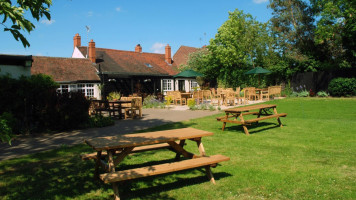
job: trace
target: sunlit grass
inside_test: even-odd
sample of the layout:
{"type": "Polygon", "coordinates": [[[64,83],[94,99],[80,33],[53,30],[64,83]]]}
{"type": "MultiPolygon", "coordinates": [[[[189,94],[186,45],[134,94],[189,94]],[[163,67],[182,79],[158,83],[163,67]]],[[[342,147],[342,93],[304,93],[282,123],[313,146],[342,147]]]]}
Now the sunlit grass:
{"type": "MultiPolygon", "coordinates": [[[[356,99],[306,98],[292,98],[267,102],[271,104],[277,104],[277,111],[288,113],[287,118],[281,118],[284,127],[280,128],[275,119],[263,120],[257,125],[249,127],[250,136],[246,136],[240,125],[228,125],[224,132],[221,129],[222,123],[215,120],[218,115],[152,128],[146,131],[159,130],[186,127],[192,127],[214,132],[213,136],[202,138],[207,155],[222,154],[230,157],[230,161],[222,163],[213,170],[217,185],[212,185],[207,179],[203,169],[196,169],[164,175],[123,182],[119,184],[121,199],[356,199],[356,99]]],[[[70,147],[63,146],[59,149],[0,162],[0,199],[112,199],[113,192],[110,185],[98,183],[93,180],[94,161],[81,161],[79,155],[85,152],[92,152],[90,148],[83,144],[70,147]]],[[[172,161],[175,155],[171,151],[160,150],[153,152],[146,152],[129,155],[120,168],[127,168],[172,161]]],[[[186,148],[193,152],[198,153],[196,145],[188,140],[186,148]]]]}

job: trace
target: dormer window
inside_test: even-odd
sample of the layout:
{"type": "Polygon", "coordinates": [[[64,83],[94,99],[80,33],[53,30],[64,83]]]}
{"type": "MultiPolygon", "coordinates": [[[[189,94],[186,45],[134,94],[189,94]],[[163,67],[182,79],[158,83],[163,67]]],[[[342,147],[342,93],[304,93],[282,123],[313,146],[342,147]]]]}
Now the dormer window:
{"type": "Polygon", "coordinates": [[[145,63],[146,66],[150,68],[152,68],[154,67],[150,64],[149,63],[145,63]]]}

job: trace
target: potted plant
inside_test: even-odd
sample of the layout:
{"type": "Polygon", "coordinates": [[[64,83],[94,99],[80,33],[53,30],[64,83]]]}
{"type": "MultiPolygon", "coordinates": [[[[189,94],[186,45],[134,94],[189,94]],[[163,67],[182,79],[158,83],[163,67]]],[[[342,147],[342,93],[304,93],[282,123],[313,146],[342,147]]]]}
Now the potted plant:
{"type": "Polygon", "coordinates": [[[118,92],[113,92],[109,93],[109,95],[107,96],[107,100],[111,101],[115,101],[120,100],[121,96],[122,95],[118,92]]]}

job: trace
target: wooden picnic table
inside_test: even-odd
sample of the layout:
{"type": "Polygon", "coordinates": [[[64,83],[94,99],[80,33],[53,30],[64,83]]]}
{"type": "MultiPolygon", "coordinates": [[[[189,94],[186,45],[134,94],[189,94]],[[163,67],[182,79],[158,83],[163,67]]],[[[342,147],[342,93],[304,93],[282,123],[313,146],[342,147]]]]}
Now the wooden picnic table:
{"type": "Polygon", "coordinates": [[[122,104],[127,103],[131,103],[131,100],[117,100],[113,101],[97,100],[91,100],[94,104],[94,109],[95,113],[100,113],[98,114],[102,115],[102,112],[106,111],[108,112],[110,117],[113,115],[113,117],[118,116],[119,119],[122,119],[122,104]]]}
{"type": "Polygon", "coordinates": [[[286,117],[288,113],[278,113],[276,109],[277,105],[266,104],[263,104],[259,105],[254,105],[243,107],[234,108],[228,109],[225,110],[225,116],[221,117],[218,117],[217,120],[223,122],[222,130],[224,131],[227,122],[228,123],[241,124],[243,127],[244,131],[246,135],[249,135],[248,128],[247,130],[247,125],[251,125],[253,123],[258,123],[259,121],[268,119],[272,118],[276,118],[278,122],[280,127],[284,127],[283,126],[280,120],[280,117],[286,117]],[[244,118],[245,115],[257,115],[257,118],[246,120],[244,118]],[[273,114],[270,114],[268,110],[273,109],[273,114]],[[228,118],[236,118],[232,120],[228,118]],[[238,117],[241,120],[237,120],[238,117]],[[259,110],[257,111],[252,111],[254,110],[259,110]]]}
{"type": "Polygon", "coordinates": [[[85,140],[85,143],[94,149],[96,153],[82,155],[82,160],[94,159],[96,160],[94,176],[106,183],[112,183],[115,199],[119,199],[119,194],[117,186],[117,182],[127,180],[144,177],[162,174],[199,167],[205,167],[207,175],[212,183],[216,184],[209,166],[216,166],[217,163],[229,160],[228,157],[221,155],[206,156],[205,150],[201,141],[202,137],[214,135],[210,132],[191,128],[183,128],[181,129],[177,129],[161,131],[132,134],[118,135],[120,136],[101,137],[85,140]],[[136,152],[161,149],[164,148],[168,148],[176,153],[175,160],[174,162],[150,166],[133,169],[116,171],[116,167],[121,163],[128,154],[136,152]],[[191,140],[196,142],[199,151],[199,155],[194,154],[184,149],[185,140],[191,140]],[[103,168],[106,173],[99,175],[99,168],[103,168]],[[181,155],[188,159],[180,161],[181,155]]]}

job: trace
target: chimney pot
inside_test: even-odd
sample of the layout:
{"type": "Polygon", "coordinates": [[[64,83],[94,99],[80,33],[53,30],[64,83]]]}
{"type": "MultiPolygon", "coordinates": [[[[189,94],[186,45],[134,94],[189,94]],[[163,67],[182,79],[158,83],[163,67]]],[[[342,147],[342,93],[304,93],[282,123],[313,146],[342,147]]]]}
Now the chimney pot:
{"type": "Polygon", "coordinates": [[[81,46],[81,36],[77,33],[76,33],[73,39],[74,43],[74,48],[77,47],[81,46]]]}
{"type": "Polygon", "coordinates": [[[167,46],[165,48],[165,60],[168,64],[172,64],[171,52],[171,48],[168,43],[167,46]]]}
{"type": "Polygon", "coordinates": [[[91,41],[89,43],[89,53],[88,51],[89,59],[90,59],[92,63],[96,63],[96,56],[95,43],[92,38],[91,41]]]}
{"type": "Polygon", "coordinates": [[[143,53],[142,52],[142,46],[141,48],[140,44],[137,44],[135,48],[135,52],[143,53]]]}

